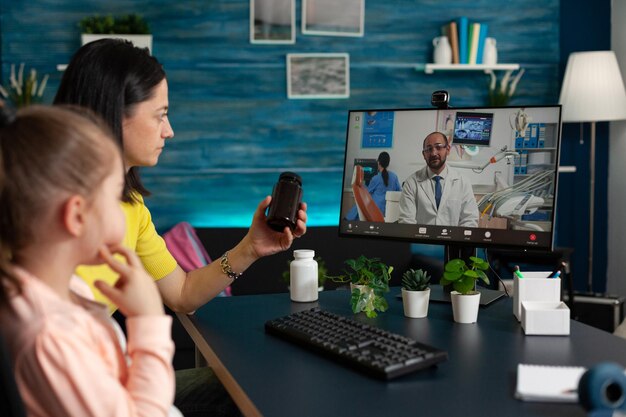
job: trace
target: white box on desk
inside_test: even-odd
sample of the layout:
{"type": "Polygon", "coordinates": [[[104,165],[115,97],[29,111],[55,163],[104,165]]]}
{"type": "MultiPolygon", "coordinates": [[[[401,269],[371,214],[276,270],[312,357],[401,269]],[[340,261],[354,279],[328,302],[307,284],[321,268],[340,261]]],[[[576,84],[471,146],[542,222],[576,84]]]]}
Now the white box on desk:
{"type": "Polygon", "coordinates": [[[514,293],[513,312],[518,321],[521,321],[521,302],[526,301],[561,302],[561,278],[547,278],[552,273],[549,271],[541,272],[523,272],[524,278],[514,277],[514,293]]]}
{"type": "Polygon", "coordinates": [[[522,306],[521,321],[525,334],[530,335],[570,335],[570,311],[566,304],[560,301],[556,302],[523,301],[522,306]]]}

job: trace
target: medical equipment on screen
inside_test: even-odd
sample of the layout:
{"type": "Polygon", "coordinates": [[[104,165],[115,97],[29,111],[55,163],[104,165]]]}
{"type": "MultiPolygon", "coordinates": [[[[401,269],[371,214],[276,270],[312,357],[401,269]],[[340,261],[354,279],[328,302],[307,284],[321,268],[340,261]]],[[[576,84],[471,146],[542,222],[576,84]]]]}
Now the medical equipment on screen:
{"type": "Polygon", "coordinates": [[[554,197],[553,193],[554,175],[554,171],[544,170],[530,175],[522,181],[501,190],[486,194],[482,197],[478,203],[479,210],[481,216],[498,217],[506,218],[510,220],[513,227],[518,229],[545,231],[540,225],[534,222],[522,220],[522,216],[534,213],[543,206],[547,201],[551,201],[554,197]]]}
{"type": "Polygon", "coordinates": [[[473,163],[470,161],[449,161],[449,165],[459,168],[463,168],[472,169],[475,173],[480,173],[491,164],[494,164],[505,158],[506,158],[509,165],[515,158],[520,156],[518,152],[509,150],[507,146],[504,146],[484,163],[473,163]]]}

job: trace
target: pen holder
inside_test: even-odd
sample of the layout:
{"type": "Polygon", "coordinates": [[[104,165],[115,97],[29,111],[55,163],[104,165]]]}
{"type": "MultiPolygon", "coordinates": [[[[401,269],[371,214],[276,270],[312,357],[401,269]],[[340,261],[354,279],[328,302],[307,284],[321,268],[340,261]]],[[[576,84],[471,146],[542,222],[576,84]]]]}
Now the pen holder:
{"type": "Polygon", "coordinates": [[[557,302],[561,301],[561,278],[547,278],[550,274],[549,270],[546,272],[524,272],[524,278],[514,277],[514,292],[513,313],[519,322],[521,319],[521,303],[525,301],[552,302],[557,302]]]}

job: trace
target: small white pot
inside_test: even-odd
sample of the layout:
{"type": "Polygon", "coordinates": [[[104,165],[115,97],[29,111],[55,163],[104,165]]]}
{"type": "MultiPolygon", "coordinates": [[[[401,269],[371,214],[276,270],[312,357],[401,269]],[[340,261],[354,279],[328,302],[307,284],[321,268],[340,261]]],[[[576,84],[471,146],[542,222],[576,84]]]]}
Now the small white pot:
{"type": "Polygon", "coordinates": [[[427,316],[429,303],[430,291],[430,287],[422,291],[409,291],[402,288],[401,290],[403,303],[404,313],[405,316],[411,318],[422,318],[427,316]]]}
{"type": "Polygon", "coordinates": [[[145,35],[129,34],[81,34],[81,39],[82,45],[97,40],[105,38],[122,39],[128,40],[132,42],[134,46],[142,48],[148,48],[150,54],[151,54],[152,48],[153,35],[149,34],[145,35]]]}
{"type": "Polygon", "coordinates": [[[463,295],[456,291],[452,291],[451,294],[452,305],[454,321],[458,323],[475,323],[477,320],[481,292],[473,292],[467,295],[463,295]]]}

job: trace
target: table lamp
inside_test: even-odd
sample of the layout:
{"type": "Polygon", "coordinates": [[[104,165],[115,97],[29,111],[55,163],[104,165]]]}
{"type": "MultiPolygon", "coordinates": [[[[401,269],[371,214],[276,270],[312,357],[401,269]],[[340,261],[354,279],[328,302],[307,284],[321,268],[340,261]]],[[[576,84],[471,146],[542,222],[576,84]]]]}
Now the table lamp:
{"type": "Polygon", "coordinates": [[[590,196],[588,268],[588,291],[592,291],[593,275],[594,200],[595,184],[595,148],[596,122],[610,121],[626,119],[626,92],[616,57],[613,51],[593,51],[571,53],[568,60],[559,101],[562,106],[562,122],[590,122],[591,128],[590,157],[590,196]]]}

